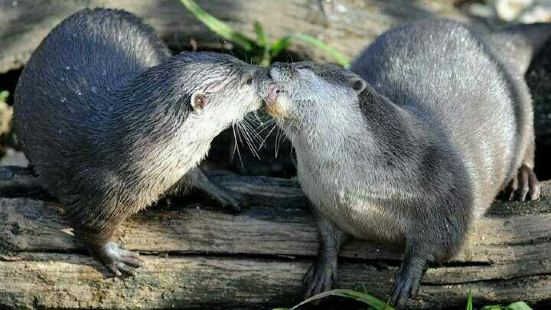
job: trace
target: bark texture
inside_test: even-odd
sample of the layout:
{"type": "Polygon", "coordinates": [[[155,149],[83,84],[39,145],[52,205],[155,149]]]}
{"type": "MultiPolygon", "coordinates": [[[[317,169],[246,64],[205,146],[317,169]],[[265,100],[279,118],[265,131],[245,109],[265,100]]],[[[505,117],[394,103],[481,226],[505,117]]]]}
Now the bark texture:
{"type": "MultiPolygon", "coordinates": [[[[81,246],[75,241],[59,207],[55,203],[27,198],[4,198],[0,200],[0,308],[16,309],[117,308],[223,307],[257,308],[292,305],[301,299],[301,279],[316,254],[317,236],[313,218],[307,209],[305,198],[294,181],[267,177],[239,177],[235,175],[220,174],[214,177],[216,181],[243,194],[250,208],[238,215],[227,214],[207,202],[198,202],[187,205],[156,206],[137,215],[120,229],[117,237],[127,248],[141,253],[146,263],[136,277],[123,279],[106,278],[106,270],[86,254],[81,246]]],[[[495,203],[487,216],[475,224],[461,253],[449,263],[429,269],[423,281],[418,299],[411,302],[411,306],[428,309],[463,305],[470,290],[478,302],[493,303],[521,300],[540,305],[551,305],[551,239],[548,231],[551,226],[551,183],[544,183],[542,200],[530,203],[495,203]]],[[[386,298],[393,275],[399,263],[400,253],[384,247],[354,240],[344,246],[340,259],[338,287],[364,289],[381,298],[386,298]]]]}

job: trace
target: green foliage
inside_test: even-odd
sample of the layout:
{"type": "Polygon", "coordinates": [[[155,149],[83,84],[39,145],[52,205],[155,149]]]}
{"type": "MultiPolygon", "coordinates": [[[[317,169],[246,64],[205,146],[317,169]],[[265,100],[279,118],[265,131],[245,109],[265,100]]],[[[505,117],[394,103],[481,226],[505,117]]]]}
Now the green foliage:
{"type": "Polygon", "coordinates": [[[394,308],[390,306],[385,302],[369,294],[347,289],[336,289],[329,291],[313,296],[290,308],[278,308],[273,310],[296,310],[301,306],[308,303],[318,300],[322,299],[329,296],[337,296],[352,299],[363,303],[369,307],[368,309],[381,310],[394,310],[394,308]]]}
{"type": "MultiPolygon", "coordinates": [[[[335,289],[330,291],[313,296],[290,308],[276,308],[272,310],[295,310],[308,303],[331,296],[337,296],[355,300],[364,303],[368,308],[368,310],[394,310],[395,308],[391,307],[385,302],[367,293],[346,289],[335,289]]],[[[481,310],[533,310],[524,301],[518,301],[507,306],[499,305],[487,305],[479,309],[481,310]]],[[[468,293],[466,310],[473,310],[473,298],[471,292],[468,293]]]]}
{"type": "Polygon", "coordinates": [[[192,0],[180,0],[183,5],[199,20],[211,30],[227,40],[232,42],[244,50],[252,55],[253,61],[262,66],[269,66],[274,59],[283,52],[295,41],[299,41],[303,43],[314,47],[324,52],[332,57],[341,65],[347,67],[349,64],[349,59],[334,48],[329,46],[322,41],[306,34],[293,34],[281,37],[272,42],[269,39],[267,34],[263,29],[259,22],[254,22],[254,30],[257,38],[251,38],[242,33],[235,30],[230,26],[209,14],[200,7],[192,0]]]}
{"type": "Polygon", "coordinates": [[[466,310],[473,310],[473,299],[471,291],[470,290],[468,294],[467,301],[466,310]]]}
{"type": "Polygon", "coordinates": [[[511,304],[507,306],[497,305],[488,305],[481,308],[480,310],[532,310],[532,308],[522,301],[518,301],[511,304]]]}
{"type": "Polygon", "coordinates": [[[9,97],[9,91],[5,90],[1,91],[0,92],[0,102],[6,102],[8,97],[9,97]]]}

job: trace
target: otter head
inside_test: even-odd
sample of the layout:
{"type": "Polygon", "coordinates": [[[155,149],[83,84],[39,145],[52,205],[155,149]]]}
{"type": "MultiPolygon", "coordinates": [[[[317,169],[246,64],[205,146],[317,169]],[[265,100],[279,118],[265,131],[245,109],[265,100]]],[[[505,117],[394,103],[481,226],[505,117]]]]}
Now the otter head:
{"type": "Polygon", "coordinates": [[[350,123],[346,118],[361,115],[357,112],[359,105],[359,95],[366,87],[366,82],[355,74],[339,66],[330,64],[319,64],[311,62],[298,62],[290,64],[275,63],[263,80],[257,83],[259,95],[264,98],[266,111],[277,120],[279,124],[291,138],[298,131],[306,131],[311,132],[322,125],[331,128],[330,123],[338,124],[344,122],[350,123]]]}
{"type": "Polygon", "coordinates": [[[184,89],[179,92],[184,94],[190,109],[190,116],[200,122],[211,122],[218,125],[222,129],[243,119],[246,114],[259,108],[261,101],[256,92],[257,87],[253,76],[259,71],[258,67],[245,63],[230,55],[208,52],[185,52],[175,57],[181,64],[177,69],[185,73],[180,75],[182,80],[180,84],[184,89]]]}

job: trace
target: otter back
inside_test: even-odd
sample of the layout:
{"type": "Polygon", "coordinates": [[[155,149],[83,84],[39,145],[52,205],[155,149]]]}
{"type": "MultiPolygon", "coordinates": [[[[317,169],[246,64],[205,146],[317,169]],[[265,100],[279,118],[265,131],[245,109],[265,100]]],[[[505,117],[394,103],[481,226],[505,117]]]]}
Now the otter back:
{"type": "Polygon", "coordinates": [[[530,140],[529,129],[531,125],[531,102],[527,86],[513,78],[514,74],[495,56],[484,42],[462,24],[444,20],[428,20],[389,31],[381,36],[356,60],[350,69],[361,76],[379,92],[401,107],[407,110],[441,134],[446,144],[452,146],[469,172],[474,202],[474,212],[479,215],[483,213],[498,192],[513,177],[525,156],[523,152],[530,140]]]}
{"type": "Polygon", "coordinates": [[[158,64],[169,56],[170,52],[149,26],[144,24],[132,14],[118,10],[97,9],[81,11],[70,17],[57,26],[43,41],[36,50],[23,72],[15,94],[16,99],[15,124],[18,136],[22,143],[31,163],[41,159],[41,164],[36,166],[39,175],[44,174],[42,170],[49,170],[47,174],[59,176],[42,180],[49,190],[57,195],[56,190],[64,187],[57,183],[65,179],[59,167],[70,169],[80,161],[79,157],[74,158],[75,164],[69,155],[86,153],[87,148],[95,147],[89,137],[89,132],[100,130],[103,120],[96,115],[106,114],[111,109],[109,100],[112,91],[119,88],[149,68],[158,64]],[[101,113],[89,113],[94,110],[101,113]]]}

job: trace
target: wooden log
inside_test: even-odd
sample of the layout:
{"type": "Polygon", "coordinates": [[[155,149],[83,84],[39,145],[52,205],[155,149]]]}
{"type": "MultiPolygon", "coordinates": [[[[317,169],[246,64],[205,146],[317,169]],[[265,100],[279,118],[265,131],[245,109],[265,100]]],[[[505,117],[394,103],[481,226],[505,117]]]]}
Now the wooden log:
{"type": "MultiPolygon", "coordinates": [[[[227,214],[207,202],[196,202],[188,205],[158,206],[138,214],[121,228],[117,237],[127,248],[140,252],[146,263],[135,278],[120,279],[106,278],[106,270],[86,254],[84,250],[73,238],[69,227],[62,217],[62,210],[55,203],[24,198],[0,199],[0,280],[0,308],[39,308],[43,309],[90,308],[110,308],[231,307],[248,308],[288,306],[301,300],[301,278],[316,254],[317,238],[314,220],[306,208],[306,200],[296,183],[291,180],[262,177],[238,177],[234,175],[219,174],[213,176],[217,182],[241,193],[250,206],[246,211],[238,215],[227,214]]],[[[469,290],[479,302],[496,303],[522,299],[540,305],[551,305],[551,198],[551,181],[543,185],[543,196],[540,201],[529,203],[495,203],[488,215],[473,225],[469,238],[460,254],[449,263],[429,269],[423,281],[419,296],[410,306],[426,309],[463,306],[469,290]]],[[[386,298],[394,272],[399,264],[400,253],[384,247],[355,240],[345,245],[341,254],[338,287],[364,289],[382,298],[386,298]]]]}
{"type": "MultiPolygon", "coordinates": [[[[277,1],[265,0],[254,1],[242,0],[203,0],[198,2],[205,10],[239,30],[253,36],[253,22],[257,20],[261,22],[273,39],[296,32],[306,33],[322,39],[348,56],[353,56],[379,33],[395,25],[434,15],[464,18],[455,8],[452,1],[423,0],[419,1],[397,0],[367,0],[363,1],[345,0],[322,1],[312,0],[281,0],[277,1]]],[[[125,9],[138,15],[155,28],[161,36],[174,49],[192,48],[191,39],[197,41],[199,49],[224,49],[231,48],[231,44],[225,44],[222,39],[214,34],[192,16],[178,0],[91,0],[87,1],[73,0],[58,1],[40,0],[0,0],[0,41],[3,45],[0,49],[0,73],[19,68],[27,61],[31,53],[50,30],[63,19],[73,13],[86,7],[105,7],[125,9]]],[[[325,56],[318,51],[300,46],[297,51],[306,53],[316,60],[325,56]]]]}

